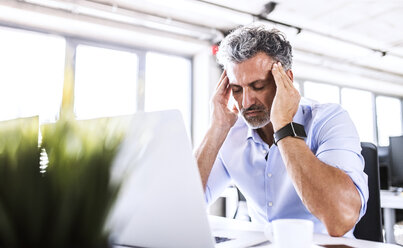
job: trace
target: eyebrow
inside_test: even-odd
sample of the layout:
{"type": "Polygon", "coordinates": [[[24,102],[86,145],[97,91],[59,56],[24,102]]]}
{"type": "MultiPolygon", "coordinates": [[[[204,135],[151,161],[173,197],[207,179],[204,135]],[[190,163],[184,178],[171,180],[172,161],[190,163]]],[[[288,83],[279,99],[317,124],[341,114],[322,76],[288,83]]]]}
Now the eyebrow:
{"type": "MultiPolygon", "coordinates": [[[[269,79],[259,79],[254,81],[253,81],[247,84],[248,85],[252,85],[256,83],[263,82],[269,79]]],[[[229,83],[230,86],[236,86],[240,87],[242,86],[233,83],[229,83]]]]}

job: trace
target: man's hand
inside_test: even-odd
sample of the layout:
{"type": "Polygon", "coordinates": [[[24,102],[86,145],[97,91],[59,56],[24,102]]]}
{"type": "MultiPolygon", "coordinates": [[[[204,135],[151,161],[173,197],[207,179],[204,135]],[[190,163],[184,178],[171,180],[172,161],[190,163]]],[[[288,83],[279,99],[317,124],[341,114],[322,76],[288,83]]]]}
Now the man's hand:
{"type": "Polygon", "coordinates": [[[231,93],[231,88],[229,84],[229,80],[226,74],[226,71],[224,70],[217,85],[216,89],[211,102],[212,126],[214,126],[228,130],[234,125],[238,117],[237,118],[238,111],[236,107],[231,110],[228,108],[228,104],[231,93]]]}
{"type": "Polygon", "coordinates": [[[231,93],[231,88],[229,82],[225,69],[221,76],[211,101],[211,110],[212,116],[211,125],[200,145],[195,152],[195,155],[197,162],[202,182],[203,189],[206,189],[207,181],[215,160],[220,149],[227,136],[228,132],[235,123],[237,119],[238,110],[234,107],[233,111],[228,108],[228,103],[231,93]]]}
{"type": "Polygon", "coordinates": [[[272,68],[272,72],[277,88],[275,97],[272,104],[270,117],[274,132],[278,131],[281,128],[291,122],[298,109],[299,103],[301,97],[299,93],[296,88],[295,88],[291,79],[286,73],[283,68],[280,62],[278,62],[273,64],[272,68]]]}

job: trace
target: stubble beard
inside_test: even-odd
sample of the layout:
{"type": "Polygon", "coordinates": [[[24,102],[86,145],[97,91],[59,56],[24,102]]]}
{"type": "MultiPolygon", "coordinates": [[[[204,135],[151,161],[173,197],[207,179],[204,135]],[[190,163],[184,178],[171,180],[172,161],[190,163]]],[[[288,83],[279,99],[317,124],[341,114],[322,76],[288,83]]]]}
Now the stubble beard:
{"type": "Polygon", "coordinates": [[[253,129],[258,129],[263,127],[270,123],[270,115],[268,111],[262,106],[258,106],[254,105],[246,109],[241,109],[241,114],[243,118],[249,127],[253,129]],[[247,111],[259,111],[262,113],[261,114],[254,116],[246,116],[247,111]]]}

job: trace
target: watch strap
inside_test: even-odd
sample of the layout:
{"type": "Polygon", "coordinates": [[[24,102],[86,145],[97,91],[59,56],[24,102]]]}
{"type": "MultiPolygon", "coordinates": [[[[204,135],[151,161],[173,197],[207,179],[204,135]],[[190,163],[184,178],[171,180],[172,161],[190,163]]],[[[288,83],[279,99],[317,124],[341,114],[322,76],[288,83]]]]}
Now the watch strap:
{"type": "Polygon", "coordinates": [[[283,127],[281,129],[274,133],[273,138],[274,136],[274,143],[276,146],[278,142],[282,139],[289,136],[295,137],[303,139],[307,137],[306,134],[305,130],[303,125],[294,122],[290,122],[290,123],[283,127]]]}

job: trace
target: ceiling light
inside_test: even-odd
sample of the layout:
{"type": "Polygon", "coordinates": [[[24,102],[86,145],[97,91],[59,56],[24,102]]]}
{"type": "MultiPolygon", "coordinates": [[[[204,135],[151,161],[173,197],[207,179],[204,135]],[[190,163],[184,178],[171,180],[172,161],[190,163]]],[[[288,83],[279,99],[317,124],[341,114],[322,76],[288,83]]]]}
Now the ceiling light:
{"type": "Polygon", "coordinates": [[[87,16],[123,23],[173,33],[192,37],[203,40],[215,41],[221,37],[220,32],[214,29],[191,24],[181,22],[170,19],[141,13],[129,10],[119,8],[115,6],[109,6],[97,3],[77,0],[73,2],[65,2],[53,0],[23,0],[25,2],[54,9],[59,9],[70,12],[74,14],[87,16]]]}

